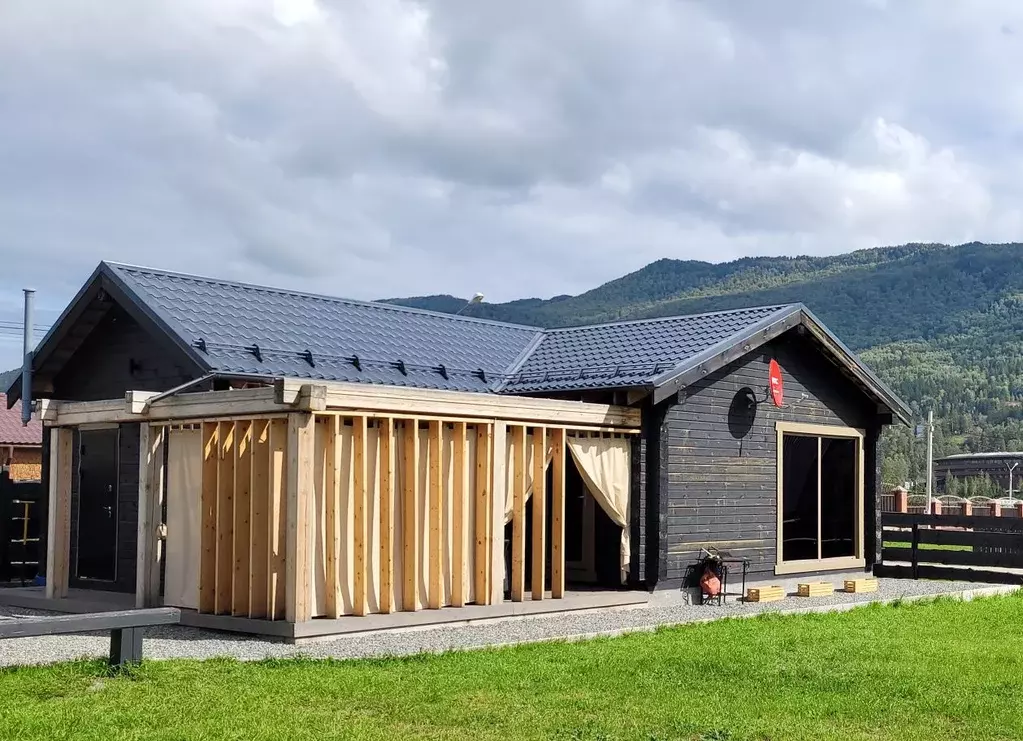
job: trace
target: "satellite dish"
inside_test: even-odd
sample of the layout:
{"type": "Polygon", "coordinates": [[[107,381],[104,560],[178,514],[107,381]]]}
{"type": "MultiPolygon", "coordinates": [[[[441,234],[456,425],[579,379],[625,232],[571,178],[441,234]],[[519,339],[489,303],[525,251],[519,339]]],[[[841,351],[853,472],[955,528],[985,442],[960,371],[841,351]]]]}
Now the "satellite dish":
{"type": "Polygon", "coordinates": [[[778,407],[782,407],[784,399],[783,382],[781,368],[775,359],[771,359],[769,366],[769,391],[774,404],[778,407]]]}

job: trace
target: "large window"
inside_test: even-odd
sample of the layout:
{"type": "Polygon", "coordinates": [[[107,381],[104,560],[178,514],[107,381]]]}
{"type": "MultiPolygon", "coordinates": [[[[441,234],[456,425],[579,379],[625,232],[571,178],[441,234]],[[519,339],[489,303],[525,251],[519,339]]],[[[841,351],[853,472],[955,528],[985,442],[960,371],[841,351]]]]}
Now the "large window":
{"type": "Polygon", "coordinates": [[[863,564],[862,433],[846,428],[778,423],[779,466],[778,541],[777,573],[791,573],[803,570],[852,568],[863,564]]]}

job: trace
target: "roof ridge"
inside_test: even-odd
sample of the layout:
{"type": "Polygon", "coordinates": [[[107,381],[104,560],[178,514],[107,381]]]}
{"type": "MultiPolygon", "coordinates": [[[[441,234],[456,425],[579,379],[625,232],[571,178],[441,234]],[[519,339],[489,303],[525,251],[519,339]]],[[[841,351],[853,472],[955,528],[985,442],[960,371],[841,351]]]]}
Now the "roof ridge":
{"type": "Polygon", "coordinates": [[[368,301],[257,284],[223,279],[118,262],[104,261],[111,268],[142,272],[191,280],[212,285],[225,286],[286,296],[299,297],[320,301],[342,303],[354,306],[361,306],[403,313],[430,316],[448,320],[456,323],[483,324],[541,333],[547,331],[541,327],[468,316],[459,315],[378,301],[368,301]]]}
{"type": "Polygon", "coordinates": [[[685,319],[689,320],[735,313],[745,313],[763,310],[769,310],[776,312],[786,309],[801,306],[799,301],[779,304],[770,304],[690,314],[675,314],[663,316],[621,321],[613,321],[574,326],[566,326],[546,329],[549,334],[589,329],[626,326],[639,324],[656,323],[685,319]]]}

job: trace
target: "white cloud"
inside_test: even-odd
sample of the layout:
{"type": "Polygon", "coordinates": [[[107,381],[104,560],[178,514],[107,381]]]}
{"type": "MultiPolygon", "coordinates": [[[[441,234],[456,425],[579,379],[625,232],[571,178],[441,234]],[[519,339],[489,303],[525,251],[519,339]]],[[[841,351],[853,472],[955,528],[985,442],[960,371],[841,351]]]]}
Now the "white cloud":
{"type": "Polygon", "coordinates": [[[100,259],[107,258],[361,297],[484,290],[489,300],[580,291],[661,257],[722,260],[749,254],[824,253],[906,241],[1008,240],[1019,237],[1023,98],[1016,78],[1023,61],[1023,5],[1006,0],[938,4],[924,0],[740,3],[681,0],[481,3],[476,0],[173,0],[91,4],[62,0],[8,0],[0,5],[0,246],[6,270],[0,280],[0,319],[16,319],[21,284],[36,284],[42,307],[56,310],[100,259]]]}

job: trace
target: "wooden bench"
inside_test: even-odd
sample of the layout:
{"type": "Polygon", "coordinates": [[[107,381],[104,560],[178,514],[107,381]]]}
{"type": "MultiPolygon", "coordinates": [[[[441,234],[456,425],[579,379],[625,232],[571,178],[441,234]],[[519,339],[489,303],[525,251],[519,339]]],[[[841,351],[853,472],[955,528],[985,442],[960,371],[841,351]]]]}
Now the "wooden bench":
{"type": "Polygon", "coordinates": [[[111,636],[109,662],[113,668],[138,663],[142,660],[142,628],[160,625],[175,625],[180,623],[180,610],[173,608],[153,608],[95,613],[9,619],[0,619],[0,639],[52,635],[61,635],[97,631],[109,631],[111,636]]]}

